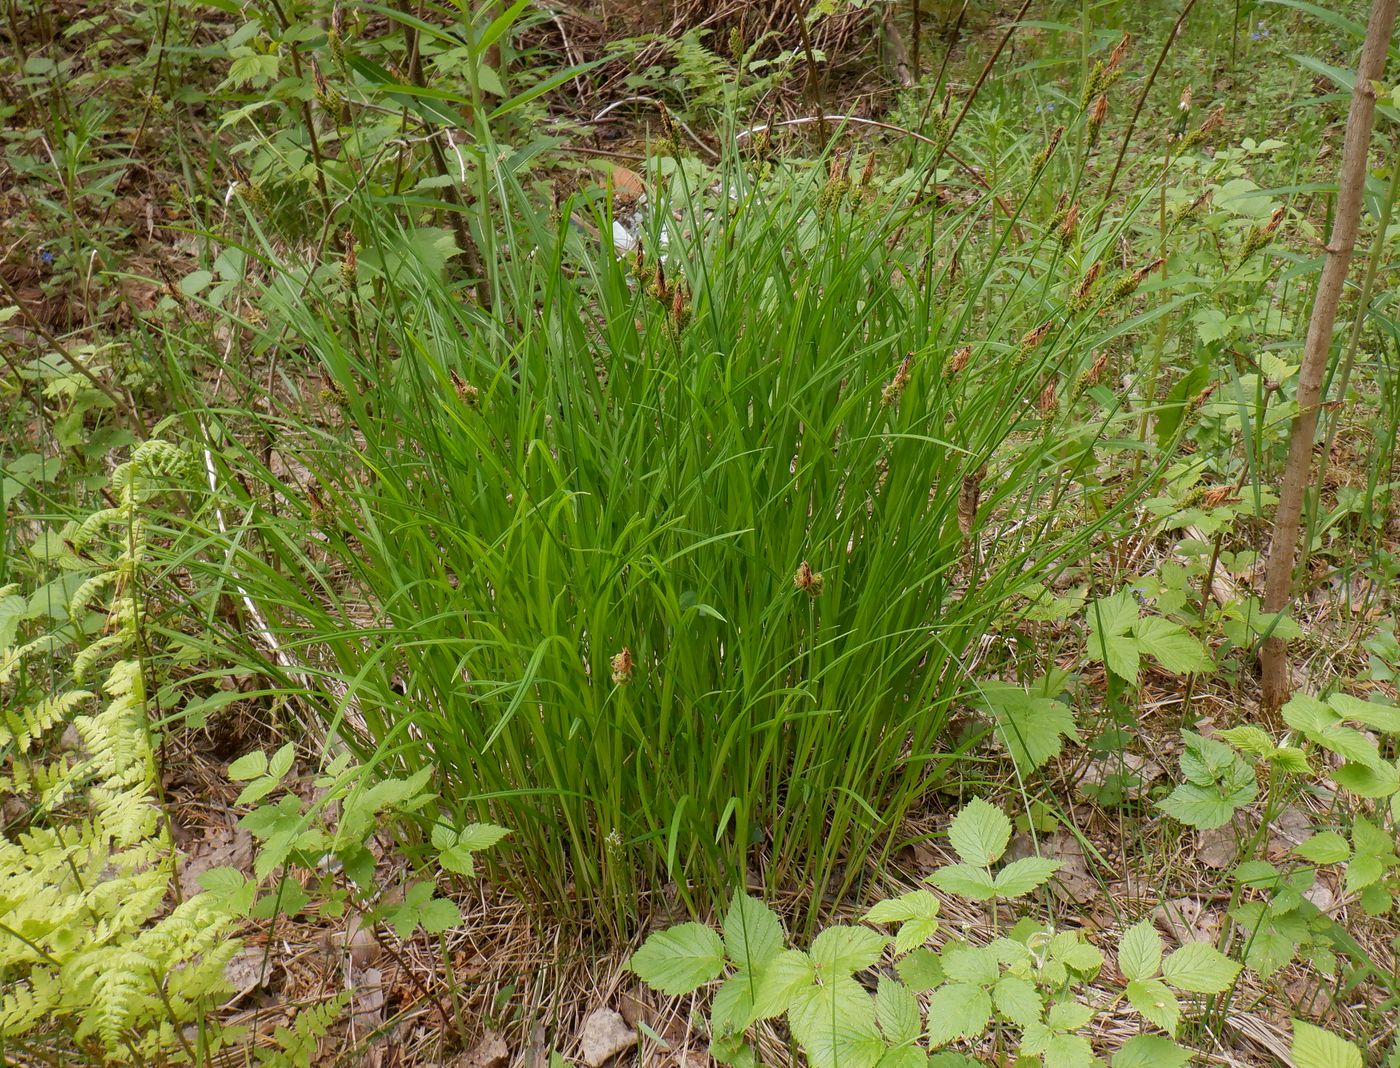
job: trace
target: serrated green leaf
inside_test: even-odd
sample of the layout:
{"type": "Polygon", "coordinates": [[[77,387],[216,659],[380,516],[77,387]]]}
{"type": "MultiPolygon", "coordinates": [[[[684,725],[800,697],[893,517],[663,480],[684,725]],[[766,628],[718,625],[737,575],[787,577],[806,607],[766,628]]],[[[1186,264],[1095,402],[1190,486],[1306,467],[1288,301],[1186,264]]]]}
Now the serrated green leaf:
{"type": "Polygon", "coordinates": [[[949,830],[950,842],[963,863],[977,867],[987,868],[1001,857],[1008,845],[1012,828],[1009,818],[1000,810],[981,798],[975,798],[964,807],[953,820],[949,830]]]}
{"type": "Polygon", "coordinates": [[[931,1046],[940,1046],[961,1037],[980,1036],[986,1029],[992,1014],[992,997],[979,986],[963,983],[951,983],[936,990],[929,999],[927,1010],[928,1030],[927,1037],[931,1046]]]}
{"type": "Polygon", "coordinates": [[[941,955],[943,970],[951,981],[983,985],[988,985],[996,981],[1000,971],[998,955],[991,947],[981,947],[955,942],[945,947],[941,955]]]}
{"type": "Polygon", "coordinates": [[[227,775],[234,781],[246,781],[263,775],[267,771],[268,763],[266,754],[259,750],[253,750],[229,764],[227,775]]]}
{"type": "Polygon", "coordinates": [[[1058,1001],[1050,1007],[1045,1019],[1046,1025],[1057,1031],[1077,1031],[1086,1026],[1093,1016],[1093,1008],[1076,1001],[1058,1001]]]}
{"type": "Polygon", "coordinates": [[[913,994],[902,984],[885,976],[881,976],[878,981],[875,1003],[877,1021],[882,1032],[891,1043],[902,1044],[915,1042],[919,1038],[921,1026],[919,1006],[913,994]]]}
{"type": "Polygon", "coordinates": [[[762,902],[742,892],[735,892],[723,926],[724,942],[730,961],[740,968],[754,970],[778,954],[783,948],[784,936],[778,916],[762,902]]]}
{"type": "Polygon", "coordinates": [[[652,934],[630,958],[629,967],[649,986],[661,993],[674,996],[692,992],[700,986],[717,978],[724,968],[724,946],[719,935],[705,925],[689,922],[652,934]]]}
{"type": "Polygon", "coordinates": [[[939,954],[930,949],[920,947],[895,963],[896,972],[907,987],[916,994],[926,992],[944,982],[945,976],[939,954]]]}
{"type": "Polygon", "coordinates": [[[1032,983],[1018,976],[1006,975],[999,979],[992,991],[995,1008],[1003,1017],[1022,1028],[1040,1019],[1044,1009],[1043,999],[1032,983]]]}
{"type": "Polygon", "coordinates": [[[1162,939],[1149,919],[1145,919],[1124,932],[1119,944],[1118,965],[1120,971],[1127,980],[1146,980],[1156,976],[1161,966],[1163,953],[1162,939]]]}
{"type": "Polygon", "coordinates": [[[814,984],[816,973],[811,959],[803,952],[796,950],[786,950],[779,953],[762,965],[758,970],[754,1008],[756,1018],[767,1019],[778,1016],[787,1011],[797,992],[814,984]]]}
{"type": "Polygon", "coordinates": [[[1241,751],[1262,758],[1269,758],[1275,751],[1275,744],[1268,734],[1260,728],[1250,725],[1242,725],[1233,728],[1217,731],[1216,736],[1241,751]]]}
{"type": "Polygon", "coordinates": [[[1162,964],[1162,975],[1164,980],[1176,988],[1197,993],[1213,994],[1221,992],[1228,988],[1241,970],[1240,965],[1206,942],[1192,942],[1184,945],[1168,956],[1162,964]]]}
{"type": "Polygon", "coordinates": [[[1302,1020],[1295,1020],[1291,1054],[1296,1068],[1362,1068],[1363,1060],[1360,1050],[1352,1043],[1302,1020]]]}
{"type": "Polygon", "coordinates": [[[1090,1042],[1085,1036],[1077,1034],[1057,1034],[1049,1042],[1043,1054],[1043,1063],[1046,1068],[1092,1068],[1097,1064],[1101,1065],[1094,1056],[1090,1042]]]}
{"type": "Polygon", "coordinates": [[[1340,786],[1361,797],[1375,799],[1388,797],[1400,792],[1400,769],[1387,761],[1377,759],[1372,763],[1347,763],[1333,773],[1333,777],[1340,786]]]}
{"type": "Polygon", "coordinates": [[[878,960],[889,939],[867,928],[845,925],[837,925],[823,930],[813,941],[809,955],[820,970],[839,975],[850,975],[871,966],[878,960]]]}
{"type": "Polygon", "coordinates": [[[1201,830],[1211,830],[1223,826],[1230,821],[1237,807],[1215,786],[1204,786],[1188,782],[1179,785],[1165,798],[1158,802],[1158,806],[1169,815],[1183,823],[1201,830]]]}
{"type": "Polygon", "coordinates": [[[1139,651],[1153,656],[1166,670],[1179,674],[1208,671],[1214,666],[1212,661],[1202,645],[1180,625],[1158,616],[1149,616],[1138,619],[1133,626],[1133,632],[1138,642],[1139,651]]]}
{"type": "Polygon", "coordinates": [[[1070,707],[1054,698],[1027,693],[1022,687],[1007,683],[992,682],[980,684],[980,702],[997,723],[997,732],[1018,767],[1024,772],[1038,769],[1061,752],[1063,738],[1080,741],[1070,707]]]}
{"type": "Polygon", "coordinates": [[[1129,981],[1125,992],[1130,1003],[1148,1021],[1175,1035],[1181,1016],[1180,1004],[1175,995],[1160,979],[1129,981]]]}
{"type": "Polygon", "coordinates": [[[931,919],[915,919],[904,922],[897,932],[894,942],[895,953],[902,955],[928,942],[938,930],[938,921],[931,919]]]}
{"type": "Polygon", "coordinates": [[[919,889],[897,897],[878,902],[869,909],[864,918],[869,923],[885,923],[900,922],[915,919],[932,919],[938,915],[940,905],[938,899],[928,891],[919,889]]]}
{"type": "Polygon", "coordinates": [[[928,880],[943,891],[976,901],[990,901],[998,894],[993,877],[984,869],[965,864],[953,864],[938,869],[928,876],[928,880]]]}
{"type": "Polygon", "coordinates": [[[788,1019],[793,1034],[806,1053],[811,1068],[876,1068],[886,1048],[877,1026],[873,1001],[858,982],[846,975],[837,975],[821,986],[808,987],[798,991],[788,1012],[788,1019]]]}
{"type": "Polygon", "coordinates": [[[1047,882],[1061,866],[1061,862],[1043,857],[1026,857],[1008,864],[997,873],[994,884],[998,896],[1002,898],[1013,899],[1027,895],[1047,882]]]}
{"type": "Polygon", "coordinates": [[[289,742],[280,747],[267,762],[267,774],[278,781],[290,770],[295,757],[295,745],[289,742]]]}
{"type": "Polygon", "coordinates": [[[1340,833],[1328,831],[1314,834],[1294,848],[1294,853],[1311,863],[1320,864],[1331,864],[1345,862],[1351,855],[1350,845],[1340,833]]]}
{"type": "Polygon", "coordinates": [[[1139,1035],[1128,1040],[1112,1058],[1112,1068],[1183,1068],[1191,1061],[1192,1052],[1164,1037],[1151,1035],[1139,1035]]]}

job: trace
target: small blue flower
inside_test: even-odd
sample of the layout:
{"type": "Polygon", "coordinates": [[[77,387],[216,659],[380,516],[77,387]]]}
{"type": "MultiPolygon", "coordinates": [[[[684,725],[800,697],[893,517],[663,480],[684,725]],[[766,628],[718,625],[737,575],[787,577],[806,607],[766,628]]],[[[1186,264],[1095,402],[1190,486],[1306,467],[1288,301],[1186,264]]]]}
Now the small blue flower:
{"type": "Polygon", "coordinates": [[[39,251],[40,260],[46,265],[52,265],[56,258],[54,253],[50,250],[42,247],[39,251]]]}

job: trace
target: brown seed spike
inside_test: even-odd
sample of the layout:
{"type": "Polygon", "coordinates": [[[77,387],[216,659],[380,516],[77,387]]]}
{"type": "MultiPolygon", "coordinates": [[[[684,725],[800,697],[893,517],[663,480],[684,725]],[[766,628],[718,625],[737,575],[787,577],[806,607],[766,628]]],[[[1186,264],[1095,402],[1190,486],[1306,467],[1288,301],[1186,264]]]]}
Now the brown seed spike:
{"type": "Polygon", "coordinates": [[[969,344],[959,348],[953,353],[946,366],[947,373],[951,376],[956,375],[963,371],[969,362],[972,355],[972,348],[969,344]]]}
{"type": "Polygon", "coordinates": [[[1131,33],[1125,32],[1119,43],[1115,47],[1108,60],[1107,67],[1110,70],[1116,69],[1126,55],[1131,43],[1132,37],[1131,33]]]}
{"type": "Polygon", "coordinates": [[[1038,409],[1042,415],[1049,416],[1054,414],[1058,405],[1058,383],[1052,376],[1042,391],[1038,400],[1038,409]]]}
{"type": "Polygon", "coordinates": [[[822,592],[824,581],[822,574],[813,571],[808,561],[803,560],[794,576],[794,587],[805,592],[814,599],[822,592]]]}
{"type": "Polygon", "coordinates": [[[621,650],[611,658],[611,675],[614,685],[624,685],[632,681],[635,667],[633,656],[629,647],[623,646],[621,650]]]}

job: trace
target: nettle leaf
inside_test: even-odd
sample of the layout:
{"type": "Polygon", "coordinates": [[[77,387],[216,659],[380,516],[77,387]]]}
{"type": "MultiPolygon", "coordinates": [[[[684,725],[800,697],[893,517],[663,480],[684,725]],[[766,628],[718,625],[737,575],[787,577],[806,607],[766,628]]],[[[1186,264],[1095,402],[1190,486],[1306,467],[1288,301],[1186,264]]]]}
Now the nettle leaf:
{"type": "Polygon", "coordinates": [[[930,949],[920,947],[895,963],[896,972],[907,987],[916,994],[926,992],[943,983],[945,976],[939,954],[930,949]]]}
{"type": "Polygon", "coordinates": [[[493,846],[510,833],[507,829],[492,824],[474,823],[458,830],[446,824],[436,824],[432,830],[431,839],[434,848],[438,850],[440,863],[447,870],[470,877],[475,875],[474,854],[493,846]]]}
{"type": "Polygon", "coordinates": [[[1043,998],[1030,981],[1013,975],[1005,975],[996,984],[992,992],[993,1000],[996,1010],[1009,1021],[1023,1028],[1040,1019],[1044,1009],[1043,998]]]}
{"type": "Polygon", "coordinates": [[[1024,772],[1038,769],[1061,752],[1064,737],[1079,743],[1073,713],[1067,705],[1051,697],[1031,694],[1019,686],[999,681],[980,684],[981,704],[997,723],[997,733],[1018,767],[1024,772]]]}
{"type": "Polygon", "coordinates": [[[1236,806],[1215,786],[1201,786],[1194,783],[1185,783],[1176,787],[1171,794],[1157,803],[1163,811],[1184,824],[1203,830],[1216,829],[1228,823],[1236,810],[1236,806]]]}
{"type": "Polygon", "coordinates": [[[945,947],[941,956],[944,973],[953,981],[983,985],[988,985],[996,981],[1000,972],[1000,961],[996,950],[991,947],[980,947],[954,942],[945,947]]]}
{"type": "Polygon", "coordinates": [[[1009,818],[999,809],[982,799],[977,798],[966,804],[954,819],[949,830],[950,842],[962,861],[969,865],[987,868],[1002,856],[1009,842],[1012,827],[1009,818]]]}
{"type": "Polygon", "coordinates": [[[1139,618],[1139,606],[1132,590],[1126,588],[1106,598],[1098,599],[1090,605],[1087,614],[1092,633],[1104,636],[1115,636],[1126,635],[1139,618]]]}
{"type": "Polygon", "coordinates": [[[1270,736],[1260,728],[1250,725],[1243,725],[1218,731],[1215,736],[1225,741],[1238,750],[1268,760],[1276,751],[1276,747],[1270,736]]]}
{"type": "Polygon", "coordinates": [[[1184,1068],[1192,1058],[1191,1051],[1166,1038],[1152,1035],[1140,1035],[1128,1040],[1112,1058],[1112,1068],[1184,1068]]]}
{"type": "Polygon", "coordinates": [[[758,990],[758,979],[753,973],[741,970],[727,978],[715,993],[710,1012],[710,1028],[715,1035],[728,1037],[742,1034],[759,1017],[756,1010],[758,990]]]}
{"type": "Polygon", "coordinates": [[[903,1045],[886,1051],[879,1062],[877,1068],[928,1068],[931,1063],[927,1054],[917,1047],[912,1045],[903,1045]]]}
{"type": "Polygon", "coordinates": [[[835,976],[822,986],[810,986],[796,993],[787,1014],[793,1035],[806,1052],[811,1068],[877,1068],[886,1047],[877,1026],[873,1001],[860,984],[850,976],[835,976]]]}
{"type": "Polygon", "coordinates": [[[674,996],[689,993],[718,977],[724,968],[724,947],[719,935],[700,923],[688,922],[651,935],[631,957],[629,967],[644,983],[663,994],[674,996]]]}
{"type": "Polygon", "coordinates": [[[1045,1068],[1089,1068],[1100,1063],[1094,1055],[1089,1039],[1079,1034],[1057,1034],[1048,1043],[1043,1055],[1045,1068]]]}
{"type": "Polygon", "coordinates": [[[919,1005],[915,997],[904,985],[886,976],[880,976],[875,997],[875,1006],[877,1021],[881,1030],[890,1042],[898,1044],[913,1043],[919,1039],[921,1024],[919,1005]]]}
{"type": "Polygon", "coordinates": [[[890,939],[866,928],[844,925],[837,925],[822,931],[814,940],[808,955],[820,971],[849,976],[874,964],[879,958],[890,939]]]}
{"type": "Polygon", "coordinates": [[[966,864],[954,864],[938,869],[928,877],[928,881],[943,891],[976,901],[990,901],[998,895],[994,880],[990,873],[984,869],[966,864]]]}
{"type": "Polygon", "coordinates": [[[1333,776],[1338,784],[1353,793],[1365,798],[1384,798],[1400,792],[1400,769],[1386,761],[1377,759],[1373,764],[1348,763],[1337,769],[1333,776]]]}
{"type": "Polygon", "coordinates": [[[1179,989],[1199,993],[1212,994],[1222,992],[1228,988],[1241,970],[1241,966],[1226,956],[1213,946],[1204,942],[1190,942],[1168,956],[1162,966],[1162,975],[1166,982],[1179,989]]]}
{"type": "Polygon", "coordinates": [[[746,894],[735,892],[723,926],[724,944],[730,960],[738,967],[753,970],[777,955],[783,948],[784,936],[778,916],[762,902],[746,894]]]}
{"type": "Polygon", "coordinates": [[[816,975],[814,966],[807,954],[797,950],[786,950],[777,954],[758,969],[754,1008],[755,1018],[766,1019],[778,1016],[787,1011],[798,992],[815,984],[816,975]]]}
{"type": "Polygon", "coordinates": [[[1070,1000],[1057,1002],[1051,1006],[1045,1020],[1046,1025],[1056,1031],[1078,1031],[1087,1025],[1093,1016],[1093,1009],[1079,1002],[1070,1000]]]}
{"type": "Polygon", "coordinates": [[[1400,734],[1400,708],[1361,699],[1348,694],[1341,693],[1332,695],[1328,700],[1329,706],[1345,719],[1362,724],[1385,733],[1400,734]]]}
{"type": "Polygon", "coordinates": [[[1180,674],[1211,670],[1213,663],[1202,644],[1179,624],[1158,616],[1147,616],[1137,620],[1133,626],[1133,631],[1138,643],[1139,651],[1151,654],[1166,670],[1180,674]]]}
{"type": "Polygon", "coordinates": [[[998,897],[1012,899],[1027,895],[1047,882],[1061,866],[1061,862],[1043,857],[1027,857],[1015,861],[1007,865],[997,873],[994,882],[995,889],[998,897]]]}
{"type": "Polygon", "coordinates": [[[1360,1050],[1352,1043],[1302,1020],[1295,1020],[1293,1041],[1291,1051],[1293,1061],[1297,1068],[1362,1068],[1363,1060],[1360,1050]]]}
{"type": "Polygon", "coordinates": [[[1344,862],[1349,859],[1351,852],[1350,846],[1345,837],[1336,832],[1327,831],[1316,833],[1295,847],[1293,852],[1303,859],[1316,864],[1331,864],[1344,862]]]}
{"type": "Polygon", "coordinates": [[[993,1006],[991,996],[978,985],[966,983],[952,983],[936,990],[929,999],[927,1011],[929,1043],[934,1046],[943,1045],[958,1038],[979,1036],[984,1033],[991,1018],[993,1006]]]}
{"type": "Polygon", "coordinates": [[[938,899],[927,890],[916,890],[894,898],[880,901],[871,907],[864,918],[869,923],[884,923],[899,922],[917,919],[932,919],[938,915],[940,905],[938,899]]]}
{"type": "Polygon", "coordinates": [[[1149,919],[1144,919],[1126,931],[1121,939],[1118,954],[1118,968],[1127,980],[1146,980],[1156,976],[1162,963],[1163,949],[1162,939],[1149,919]]]}
{"type": "Polygon", "coordinates": [[[1160,979],[1129,981],[1125,993],[1131,1005],[1148,1021],[1175,1035],[1181,1016],[1180,1004],[1175,995],[1160,979]]]}
{"type": "Polygon", "coordinates": [[[254,750],[232,762],[228,767],[227,773],[230,779],[237,781],[247,781],[261,776],[266,772],[268,765],[268,759],[265,753],[259,750],[254,750]]]}
{"type": "Polygon", "coordinates": [[[894,944],[896,954],[905,954],[927,943],[937,931],[939,925],[937,920],[929,919],[917,919],[906,921],[897,931],[894,944]]]}

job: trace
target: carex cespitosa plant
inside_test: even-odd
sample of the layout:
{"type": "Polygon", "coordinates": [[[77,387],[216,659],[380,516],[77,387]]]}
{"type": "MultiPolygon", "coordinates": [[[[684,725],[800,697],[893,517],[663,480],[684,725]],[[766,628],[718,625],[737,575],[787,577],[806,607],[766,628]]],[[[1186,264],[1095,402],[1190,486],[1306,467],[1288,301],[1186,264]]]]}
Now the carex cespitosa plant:
{"type": "MultiPolygon", "coordinates": [[[[974,684],[967,664],[1014,590],[1062,565],[1090,532],[1044,511],[1073,497],[1075,472],[1093,463],[1094,430],[1051,431],[1105,339],[1122,329],[1114,284],[1084,281],[1117,234],[1075,235],[1072,221],[1034,227],[1021,217],[1054,152],[1075,151],[1057,138],[1011,186],[921,199],[922,170],[891,180],[841,147],[811,170],[729,155],[717,166],[653,158],[637,249],[616,247],[607,196],[550,203],[528,187],[482,121],[475,201],[463,207],[485,277],[467,278],[450,229],[428,227],[364,182],[343,192],[358,251],[313,271],[261,244],[269,277],[254,347],[300,369],[303,404],[261,425],[271,449],[211,453],[240,473],[218,491],[244,498],[228,534],[208,526],[208,553],[267,614],[270,637],[304,664],[297,685],[320,693],[333,730],[381,764],[435,767],[444,805],[514,829],[502,874],[545,905],[609,927],[627,927],[641,897],[662,892],[697,910],[728,898],[737,880],[806,888],[816,911],[895,845],[902,819],[958,759],[949,715],[974,684]]],[[[225,419],[206,408],[200,432],[225,419]]]]}

